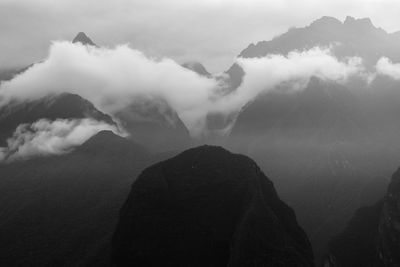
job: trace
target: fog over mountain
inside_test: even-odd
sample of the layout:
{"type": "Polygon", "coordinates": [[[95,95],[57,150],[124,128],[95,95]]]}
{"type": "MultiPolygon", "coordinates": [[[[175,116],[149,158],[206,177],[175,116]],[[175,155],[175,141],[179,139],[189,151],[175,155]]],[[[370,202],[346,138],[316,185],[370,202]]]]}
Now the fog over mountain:
{"type": "Polygon", "coordinates": [[[22,0],[14,2],[0,1],[0,31],[10,38],[0,41],[0,235],[0,265],[11,266],[163,266],[384,266],[396,266],[399,260],[398,201],[398,171],[390,178],[400,163],[400,35],[392,21],[392,4],[384,1],[380,7],[373,1],[327,2],[323,5],[312,0],[293,3],[278,0],[267,3],[260,1],[206,1],[202,3],[174,0],[167,4],[160,0],[145,2],[118,0],[112,5],[103,1],[83,3],[41,0],[35,5],[22,0]],[[32,37],[32,51],[18,52],[27,44],[18,44],[20,30],[10,31],[20,25],[5,10],[30,22],[34,16],[48,22],[48,27],[37,28],[38,33],[33,37],[26,22],[26,40],[32,37]],[[65,22],[65,14],[70,14],[69,23],[61,23],[58,35],[54,35],[55,24],[65,22]],[[223,61],[224,70],[215,71],[217,59],[223,61]],[[340,6],[354,13],[356,17],[345,16],[340,6]],[[127,34],[132,21],[139,23],[132,28],[128,39],[127,34]],[[331,17],[319,14],[331,8],[331,17]],[[62,16],[50,21],[50,14],[62,16]],[[14,42],[15,48],[4,49],[14,42]],[[270,25],[259,23],[267,19],[270,25]],[[133,12],[132,7],[144,13],[133,12]]]}
{"type": "MultiPolygon", "coordinates": [[[[252,59],[238,58],[237,63],[246,73],[243,84],[233,92],[226,94],[229,83],[189,70],[168,59],[155,60],[147,57],[140,52],[125,46],[121,46],[114,49],[99,48],[81,43],[57,42],[52,45],[47,59],[34,65],[11,80],[2,83],[0,94],[2,107],[13,100],[21,101],[34,100],[48,95],[68,92],[80,95],[95,104],[101,111],[114,115],[132,104],[136,104],[139,109],[144,109],[139,102],[149,102],[153,104],[172,126],[181,119],[193,137],[198,137],[207,134],[209,130],[206,119],[209,113],[218,113],[225,116],[239,113],[240,109],[260,94],[268,91],[283,82],[291,82],[298,84],[297,88],[302,89],[307,80],[312,76],[330,80],[344,81],[351,76],[363,75],[363,66],[360,59],[356,57],[340,61],[332,56],[329,49],[312,48],[304,52],[294,51],[286,56],[278,55],[270,55],[260,59],[252,59]],[[164,111],[172,108],[172,115],[164,111]],[[278,65],[281,69],[273,70],[278,65]],[[179,117],[174,117],[175,112],[179,117]],[[265,79],[265,75],[270,76],[265,79]]],[[[223,126],[230,128],[229,124],[223,126]]]]}

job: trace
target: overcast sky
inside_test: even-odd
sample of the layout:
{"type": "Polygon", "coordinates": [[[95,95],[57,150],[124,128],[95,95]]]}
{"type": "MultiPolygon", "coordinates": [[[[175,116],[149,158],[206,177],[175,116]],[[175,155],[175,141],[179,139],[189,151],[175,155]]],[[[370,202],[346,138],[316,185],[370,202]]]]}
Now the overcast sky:
{"type": "Polygon", "coordinates": [[[357,18],[370,17],[375,25],[391,32],[400,30],[400,1],[394,0],[265,0],[0,0],[0,69],[18,65],[26,65],[45,57],[51,40],[70,40],[80,31],[86,32],[96,44],[112,47],[117,44],[128,43],[134,48],[144,51],[148,55],[158,57],[170,57],[180,62],[192,60],[201,61],[211,72],[219,72],[228,68],[236,55],[250,43],[269,39],[285,31],[292,26],[301,27],[324,15],[333,16],[343,21],[347,14],[357,18]]]}

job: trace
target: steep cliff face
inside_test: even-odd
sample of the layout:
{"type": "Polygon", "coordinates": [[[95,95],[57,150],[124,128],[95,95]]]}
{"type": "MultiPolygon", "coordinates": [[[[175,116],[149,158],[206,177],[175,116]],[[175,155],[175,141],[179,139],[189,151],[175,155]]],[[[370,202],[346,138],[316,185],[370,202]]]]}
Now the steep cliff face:
{"type": "Polygon", "coordinates": [[[381,260],[384,264],[384,266],[400,266],[400,170],[399,168],[393,176],[386,195],[383,207],[379,226],[378,247],[378,253],[381,260]]]}
{"type": "Polygon", "coordinates": [[[350,267],[363,266],[365,267],[382,266],[378,258],[377,247],[378,233],[378,229],[383,203],[381,201],[372,206],[360,208],[355,214],[343,231],[332,239],[329,244],[329,255],[326,257],[324,266],[331,267],[350,267]]]}
{"type": "Polygon", "coordinates": [[[390,267],[400,266],[400,169],[395,172],[393,176],[387,192],[383,200],[372,206],[359,209],[344,230],[344,231],[331,240],[329,247],[329,252],[324,262],[324,266],[333,267],[347,267],[364,266],[379,267],[383,266],[390,267]]]}
{"type": "Polygon", "coordinates": [[[130,263],[138,266],[313,266],[313,257],[310,244],[304,232],[297,223],[293,210],[280,200],[271,181],[266,177],[253,160],[241,155],[233,154],[219,147],[204,146],[188,150],[173,158],[155,165],[145,170],[133,185],[129,196],[120,213],[120,219],[113,238],[113,263],[120,267],[130,263]]]}

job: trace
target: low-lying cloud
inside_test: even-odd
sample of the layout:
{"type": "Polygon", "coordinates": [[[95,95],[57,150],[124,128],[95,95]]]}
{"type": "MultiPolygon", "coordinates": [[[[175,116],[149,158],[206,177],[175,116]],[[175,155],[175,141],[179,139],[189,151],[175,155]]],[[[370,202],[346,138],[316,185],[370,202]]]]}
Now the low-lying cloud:
{"type": "Polygon", "coordinates": [[[243,83],[238,89],[224,99],[221,99],[220,107],[221,111],[225,110],[232,112],[239,110],[249,102],[255,99],[258,95],[263,94],[275,89],[284,82],[292,82],[291,90],[303,90],[312,76],[325,80],[332,80],[337,82],[344,83],[350,76],[357,75],[364,75],[364,69],[361,58],[355,57],[349,58],[345,61],[340,61],[330,53],[330,49],[317,47],[306,51],[295,51],[291,52],[286,56],[273,54],[260,58],[238,58],[237,62],[245,72],[243,83]]]}
{"type": "Polygon", "coordinates": [[[7,141],[7,147],[0,147],[0,161],[11,161],[31,158],[37,156],[42,156],[60,154],[70,152],[75,147],[80,145],[100,131],[105,130],[110,130],[117,134],[121,134],[115,126],[111,125],[91,119],[75,119],[71,120],[63,119],[52,121],[43,119],[31,124],[22,124],[18,126],[13,135],[7,141]]]}
{"type": "Polygon", "coordinates": [[[9,81],[0,85],[0,105],[5,104],[11,99],[37,99],[47,95],[68,92],[78,94],[92,102],[98,108],[102,111],[113,115],[139,99],[155,100],[159,103],[165,103],[175,111],[193,136],[200,136],[207,132],[207,115],[211,113],[218,113],[228,116],[236,114],[249,102],[260,94],[271,90],[281,83],[287,81],[294,81],[298,84],[304,84],[312,76],[338,81],[344,81],[350,76],[363,72],[361,60],[357,58],[350,58],[345,61],[340,61],[333,56],[328,49],[314,48],[307,51],[293,51],[288,56],[276,55],[269,55],[263,58],[246,59],[238,57],[237,62],[244,70],[246,74],[242,85],[227,95],[225,85],[216,79],[201,76],[181,66],[171,59],[157,59],[149,58],[139,51],[130,48],[126,45],[120,46],[113,49],[90,47],[79,44],[73,44],[69,42],[53,42],[48,57],[42,62],[34,65],[22,74],[9,81]]]}
{"type": "Polygon", "coordinates": [[[377,62],[376,67],[377,74],[384,75],[388,76],[396,80],[400,80],[400,63],[394,63],[389,59],[385,57],[383,57],[377,62]]]}

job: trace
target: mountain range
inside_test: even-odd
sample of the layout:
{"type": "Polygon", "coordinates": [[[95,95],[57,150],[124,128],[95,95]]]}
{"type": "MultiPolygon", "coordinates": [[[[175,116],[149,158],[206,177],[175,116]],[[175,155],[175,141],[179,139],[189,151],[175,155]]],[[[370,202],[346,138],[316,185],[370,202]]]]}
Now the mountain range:
{"type": "MultiPolygon", "coordinates": [[[[67,154],[52,155],[8,163],[0,162],[0,252],[1,264],[7,266],[36,265],[58,266],[83,265],[107,265],[111,259],[118,265],[133,262],[134,254],[142,265],[148,261],[155,266],[160,259],[179,265],[197,259],[210,260],[214,266],[243,266],[243,258],[261,264],[280,262],[285,258],[306,266],[313,266],[313,248],[316,262],[336,266],[393,266],[398,262],[397,173],[389,180],[390,174],[399,166],[400,146],[398,139],[400,128],[399,111],[400,83],[388,77],[378,76],[369,84],[354,80],[342,83],[311,77],[304,89],[288,94],[277,88],[259,96],[241,110],[229,135],[211,141],[245,157],[214,147],[199,147],[157,164],[142,172],[146,167],[188,148],[212,140],[192,140],[187,128],[174,110],[166,105],[166,112],[174,123],[167,120],[152,101],[140,99],[116,114],[106,114],[80,95],[68,94],[52,95],[32,101],[14,102],[0,108],[0,146],[4,146],[18,125],[43,120],[88,118],[122,128],[130,135],[125,139],[108,131],[101,131],[67,154]],[[142,195],[143,190],[156,190],[159,194],[142,195]],[[158,232],[154,229],[161,223],[168,223],[158,232]],[[157,244],[168,244],[163,251],[157,244]],[[148,251],[161,256],[151,258],[148,251]],[[255,223],[257,215],[264,224],[255,223]],[[262,256],[259,250],[270,251],[262,256]],[[153,238],[157,243],[149,242],[149,236],[153,238]],[[256,242],[247,250],[242,248],[256,242]],[[178,251],[186,253],[177,258],[178,251]],[[245,197],[235,200],[236,194],[245,197]],[[118,211],[123,206],[118,220],[118,211]]],[[[315,47],[330,47],[334,56],[341,59],[351,56],[361,57],[367,69],[372,71],[378,59],[384,56],[395,62],[400,62],[400,33],[388,33],[372,24],[371,20],[348,17],[343,22],[331,17],[323,17],[302,28],[293,28],[271,40],[251,44],[239,54],[238,58],[257,58],[272,54],[286,55],[293,50],[301,51],[315,47]]],[[[235,92],[242,82],[245,72],[237,63],[226,72],[230,92],[235,92]]],[[[200,62],[189,62],[181,65],[205,77],[213,77],[200,62]]],[[[98,46],[85,33],[79,33],[72,42],[90,46],[98,46]]],[[[0,82],[8,80],[27,68],[0,73],[0,82]]]]}

